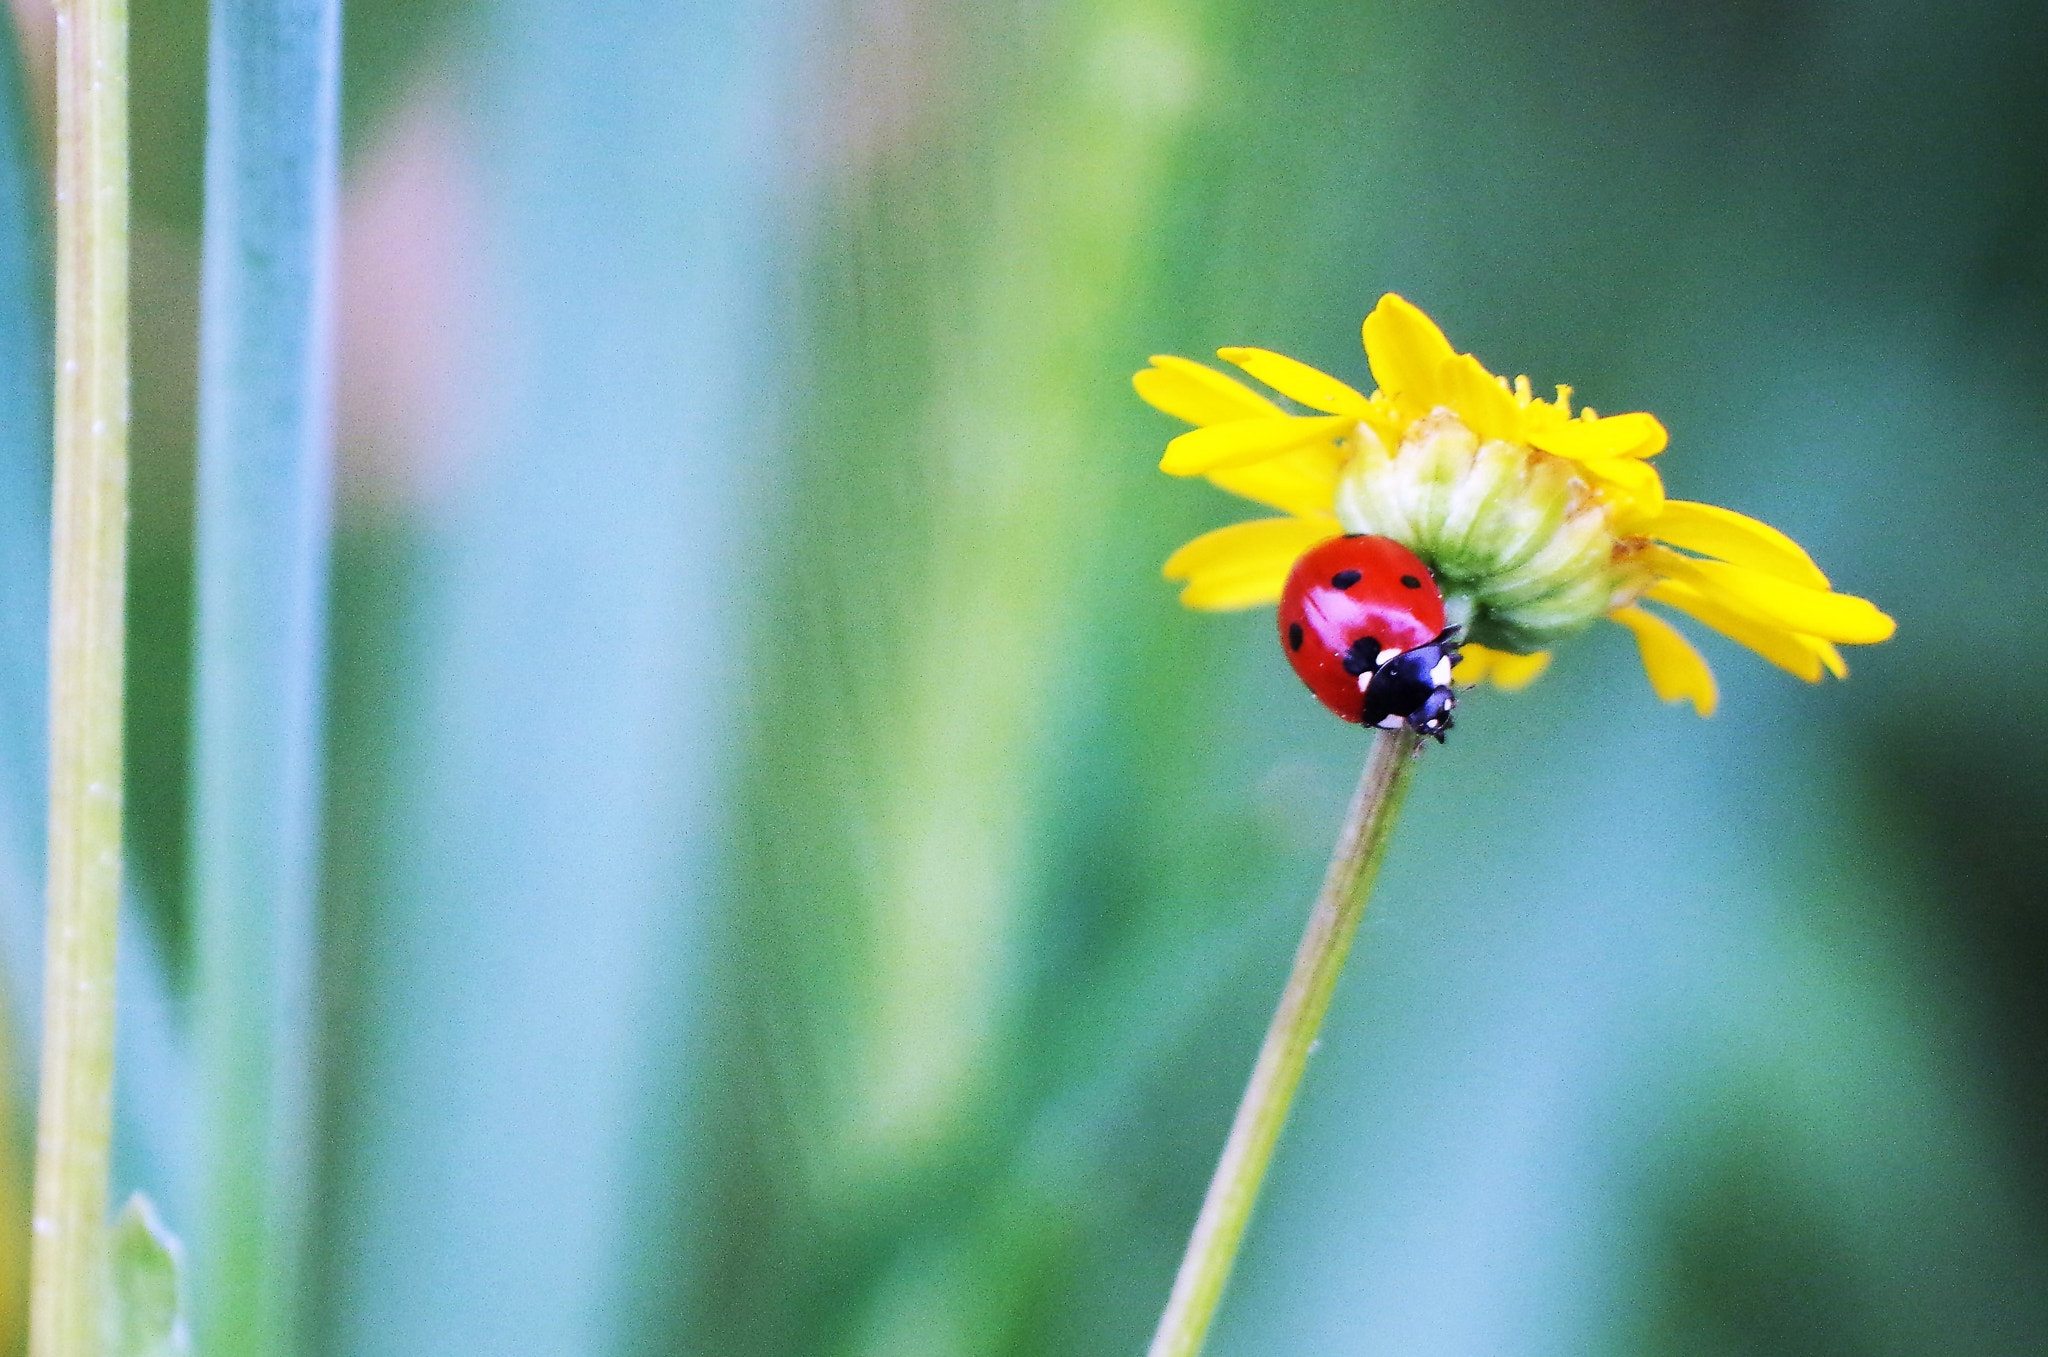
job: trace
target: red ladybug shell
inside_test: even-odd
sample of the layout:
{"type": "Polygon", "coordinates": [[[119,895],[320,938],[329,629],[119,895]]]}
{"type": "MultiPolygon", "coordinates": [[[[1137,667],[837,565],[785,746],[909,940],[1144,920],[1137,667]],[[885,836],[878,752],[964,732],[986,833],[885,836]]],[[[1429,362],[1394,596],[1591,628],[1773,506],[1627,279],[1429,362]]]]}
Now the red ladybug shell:
{"type": "Polygon", "coordinates": [[[1327,708],[1346,721],[1362,723],[1364,702],[1359,674],[1345,668],[1356,643],[1370,637],[1380,653],[1408,650],[1432,642],[1445,628],[1444,600],[1429,571],[1411,551],[1388,537],[1352,534],[1323,543],[1298,558],[1285,584],[1277,613],[1281,643],[1296,673],[1327,708]]]}

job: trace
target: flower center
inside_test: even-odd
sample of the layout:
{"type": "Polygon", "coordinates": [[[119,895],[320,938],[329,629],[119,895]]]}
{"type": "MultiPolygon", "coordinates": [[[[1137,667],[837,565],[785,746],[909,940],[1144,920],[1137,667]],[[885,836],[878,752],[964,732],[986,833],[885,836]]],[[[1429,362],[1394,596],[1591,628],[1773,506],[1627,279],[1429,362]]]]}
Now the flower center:
{"type": "Polygon", "coordinates": [[[1392,453],[1371,429],[1361,425],[1355,454],[1340,479],[1335,499],[1336,514],[1347,531],[1388,536],[1408,547],[1431,567],[1453,620],[1465,626],[1466,640],[1520,654],[1540,650],[1591,623],[1639,589],[1632,540],[1617,536],[1607,507],[1566,460],[1513,442],[1481,441],[1451,410],[1439,408],[1409,426],[1392,453]]]}

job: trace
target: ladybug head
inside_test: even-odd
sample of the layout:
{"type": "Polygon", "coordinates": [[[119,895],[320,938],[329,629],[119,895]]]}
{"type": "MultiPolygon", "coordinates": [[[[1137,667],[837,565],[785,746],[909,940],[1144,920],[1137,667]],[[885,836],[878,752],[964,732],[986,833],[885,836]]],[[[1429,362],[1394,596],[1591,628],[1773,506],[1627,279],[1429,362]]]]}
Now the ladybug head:
{"type": "Polygon", "coordinates": [[[1405,724],[1442,742],[1445,732],[1453,726],[1452,711],[1457,702],[1451,684],[1451,670],[1460,658],[1455,637],[1460,628],[1453,625],[1422,646],[1381,655],[1370,672],[1359,677],[1364,699],[1363,723],[1393,730],[1405,724]]]}

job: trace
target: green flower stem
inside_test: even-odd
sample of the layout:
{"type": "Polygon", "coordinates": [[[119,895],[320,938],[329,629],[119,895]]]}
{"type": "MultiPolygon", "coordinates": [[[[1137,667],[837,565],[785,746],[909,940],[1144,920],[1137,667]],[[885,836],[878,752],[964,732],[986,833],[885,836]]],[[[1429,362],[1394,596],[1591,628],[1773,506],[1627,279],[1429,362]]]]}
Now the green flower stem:
{"type": "Polygon", "coordinates": [[[57,359],[52,581],[48,891],[43,1033],[31,1264],[30,1357],[96,1357],[100,1347],[112,1094],[117,913],[121,856],[125,529],[127,516],[128,286],[127,0],[60,0],[57,9],[57,359]]]}
{"type": "Polygon", "coordinates": [[[1408,783],[1421,736],[1406,728],[1377,733],[1289,976],[1211,1182],[1164,1313],[1149,1350],[1149,1357],[1195,1357],[1201,1350],[1262,1183],[1365,907],[1408,783]]]}

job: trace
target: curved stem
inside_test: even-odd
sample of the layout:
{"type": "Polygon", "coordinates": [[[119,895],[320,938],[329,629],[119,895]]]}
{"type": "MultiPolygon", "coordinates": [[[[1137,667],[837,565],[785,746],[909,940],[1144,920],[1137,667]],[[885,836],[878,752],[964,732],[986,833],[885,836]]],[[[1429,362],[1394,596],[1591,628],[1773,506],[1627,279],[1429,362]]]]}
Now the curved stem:
{"type": "Polygon", "coordinates": [[[43,1033],[31,1265],[30,1350],[33,1357],[96,1357],[100,1337],[112,1099],[116,936],[121,857],[125,528],[127,516],[127,0],[61,0],[57,7],[57,359],[52,572],[48,890],[43,1033]]]}
{"type": "Polygon", "coordinates": [[[1234,1120],[1148,1357],[1193,1357],[1199,1353],[1234,1262],[1252,1210],[1365,906],[1408,782],[1421,736],[1406,728],[1377,733],[1289,976],[1234,1120]]]}

